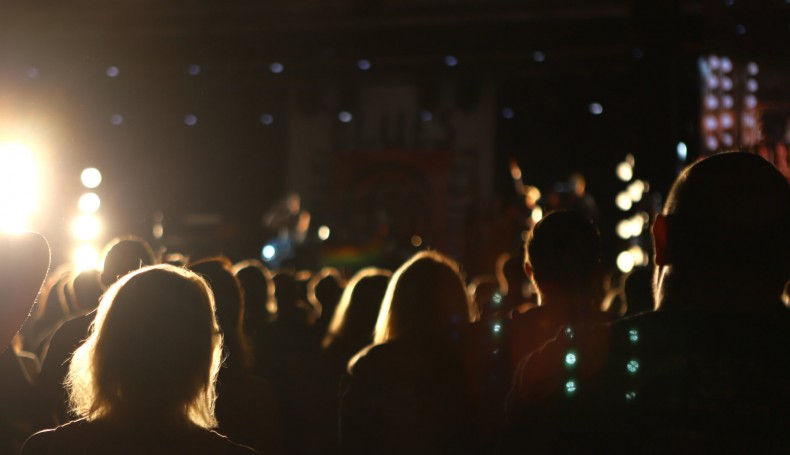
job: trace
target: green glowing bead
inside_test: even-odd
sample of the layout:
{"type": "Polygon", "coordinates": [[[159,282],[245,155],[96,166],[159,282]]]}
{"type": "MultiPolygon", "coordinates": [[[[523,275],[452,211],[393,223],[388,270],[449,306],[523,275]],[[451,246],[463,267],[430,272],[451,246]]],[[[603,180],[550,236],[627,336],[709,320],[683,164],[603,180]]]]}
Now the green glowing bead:
{"type": "Polygon", "coordinates": [[[572,366],[576,364],[577,358],[575,352],[571,351],[566,354],[565,358],[565,362],[566,366],[572,366]]]}

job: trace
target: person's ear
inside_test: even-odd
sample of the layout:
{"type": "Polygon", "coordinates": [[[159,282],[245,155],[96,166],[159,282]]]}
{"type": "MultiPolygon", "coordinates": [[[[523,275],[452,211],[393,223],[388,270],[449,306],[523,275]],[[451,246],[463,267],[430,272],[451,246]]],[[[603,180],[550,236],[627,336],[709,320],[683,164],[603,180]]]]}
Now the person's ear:
{"type": "Polygon", "coordinates": [[[669,265],[669,261],[667,249],[667,219],[665,215],[659,214],[656,218],[652,227],[652,233],[654,242],[655,262],[657,266],[669,265]]]}

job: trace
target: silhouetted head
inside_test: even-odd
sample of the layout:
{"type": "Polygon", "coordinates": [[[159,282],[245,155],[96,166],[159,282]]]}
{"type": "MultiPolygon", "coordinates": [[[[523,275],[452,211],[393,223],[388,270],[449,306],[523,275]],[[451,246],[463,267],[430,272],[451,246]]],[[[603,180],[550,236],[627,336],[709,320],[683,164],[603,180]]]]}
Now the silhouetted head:
{"type": "MultiPolygon", "coordinates": [[[[468,293],[472,298],[479,312],[481,319],[485,319],[489,316],[495,314],[499,309],[494,306],[493,298],[498,289],[497,282],[493,276],[487,275],[483,275],[474,278],[467,287],[468,293]]],[[[523,274],[523,270],[520,272],[523,274]]]]}
{"type": "Polygon", "coordinates": [[[254,259],[238,262],[233,266],[232,271],[242,288],[245,307],[245,327],[249,324],[255,325],[255,329],[259,329],[261,324],[271,321],[277,312],[277,305],[274,294],[274,286],[271,271],[261,262],[254,259]]]}
{"type": "Polygon", "coordinates": [[[387,270],[372,268],[365,268],[356,273],[349,282],[343,292],[323,343],[325,348],[336,341],[352,344],[359,350],[373,341],[373,334],[386,289],[392,273],[387,270]]]}
{"type": "Polygon", "coordinates": [[[275,286],[275,295],[277,302],[277,319],[278,323],[294,324],[299,325],[307,325],[310,310],[309,305],[300,300],[300,289],[298,281],[289,273],[281,271],[273,275],[273,282],[275,286]]]}
{"type": "Polygon", "coordinates": [[[102,283],[106,288],[124,275],[134,270],[147,266],[152,265],[156,263],[155,257],[153,251],[148,243],[144,240],[140,238],[131,236],[114,238],[107,244],[102,255],[103,259],[101,278],[102,283]]]}
{"type": "Polygon", "coordinates": [[[156,426],[192,424],[204,427],[214,426],[215,383],[221,360],[222,339],[214,315],[214,301],[207,283],[195,273],[168,265],[156,265],[126,275],[110,287],[101,300],[90,336],[74,355],[66,381],[72,412],[91,420],[103,418],[156,426]]]}
{"type": "Polygon", "coordinates": [[[653,274],[651,269],[647,267],[637,267],[624,278],[623,292],[627,309],[627,315],[631,315],[654,310],[655,306],[654,301],[652,282],[652,278],[653,274]]]}
{"type": "Polygon", "coordinates": [[[536,224],[529,234],[525,246],[525,267],[527,274],[532,276],[537,288],[544,291],[547,285],[552,285],[569,294],[584,294],[592,292],[599,283],[601,270],[602,250],[600,234],[592,221],[575,212],[557,211],[549,214],[536,224]]]}
{"type": "Polygon", "coordinates": [[[307,293],[307,297],[313,307],[320,308],[320,319],[328,322],[333,316],[343,291],[341,284],[342,278],[338,270],[330,267],[325,267],[318,273],[313,276],[308,284],[307,293]]]}
{"type": "Polygon", "coordinates": [[[225,344],[229,352],[228,365],[250,366],[252,360],[248,341],[243,331],[244,311],[244,304],[239,283],[231,271],[232,264],[226,257],[215,257],[201,260],[190,265],[189,269],[201,275],[208,283],[213,293],[216,305],[216,313],[218,322],[225,339],[225,344]]]}
{"type": "Polygon", "coordinates": [[[717,305],[724,306],[750,305],[749,300],[770,295],[776,301],[790,274],[790,185],[772,165],[760,157],[746,153],[732,152],[719,154],[696,162],[683,171],[674,183],[666,202],[663,214],[658,216],[653,227],[657,267],[667,266],[658,278],[658,303],[663,305],[665,286],[670,285],[673,303],[691,305],[693,299],[678,298],[690,290],[704,291],[708,294],[719,293],[724,297],[717,305]]]}
{"type": "Polygon", "coordinates": [[[466,288],[457,263],[451,259],[437,252],[431,251],[424,251],[416,254],[399,268],[393,276],[388,286],[377,321],[374,342],[381,343],[403,337],[410,337],[423,340],[440,339],[446,338],[451,332],[477,319],[477,310],[466,292],[466,288]]]}
{"type": "Polygon", "coordinates": [[[104,290],[100,281],[100,272],[94,269],[88,269],[80,272],[72,281],[72,288],[77,307],[83,312],[90,311],[97,307],[100,298],[104,290]]]}

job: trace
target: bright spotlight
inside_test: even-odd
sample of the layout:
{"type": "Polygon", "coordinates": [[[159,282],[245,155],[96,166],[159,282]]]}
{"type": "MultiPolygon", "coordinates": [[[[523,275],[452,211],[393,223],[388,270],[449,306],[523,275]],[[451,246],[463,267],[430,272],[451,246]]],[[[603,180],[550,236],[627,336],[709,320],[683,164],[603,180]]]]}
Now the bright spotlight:
{"type": "Polygon", "coordinates": [[[100,207],[101,201],[98,195],[94,193],[90,192],[82,195],[79,200],[78,203],[79,210],[83,213],[90,214],[97,212],[100,207]]]}
{"type": "Polygon", "coordinates": [[[78,271],[94,269],[98,268],[99,262],[99,253],[97,249],[90,245],[80,245],[75,250],[73,256],[73,261],[78,271]]]}
{"type": "Polygon", "coordinates": [[[623,211],[627,211],[631,209],[633,202],[630,195],[627,191],[622,191],[616,196],[615,202],[618,208],[623,211]]]}
{"type": "Polygon", "coordinates": [[[265,245],[262,250],[262,256],[265,261],[270,261],[274,258],[276,254],[276,250],[274,246],[272,245],[265,245]]]}
{"type": "Polygon", "coordinates": [[[536,223],[540,221],[543,217],[543,211],[541,207],[540,206],[536,206],[532,211],[531,216],[532,221],[536,223]]]}
{"type": "Polygon", "coordinates": [[[76,219],[72,227],[73,229],[73,233],[77,239],[86,241],[95,239],[100,234],[101,226],[99,219],[92,215],[82,215],[76,219]]]}
{"type": "Polygon", "coordinates": [[[628,250],[632,257],[634,261],[634,266],[641,266],[646,265],[648,259],[647,255],[643,249],[639,245],[634,245],[628,250]]]}
{"type": "Polygon", "coordinates": [[[687,158],[688,152],[687,145],[683,142],[679,142],[676,149],[678,160],[681,162],[685,162],[687,158]]]}
{"type": "Polygon", "coordinates": [[[619,163],[616,169],[616,174],[618,178],[622,181],[627,182],[631,180],[633,176],[633,166],[629,163],[624,161],[624,162],[619,163]]]}
{"type": "Polygon", "coordinates": [[[645,191],[646,187],[643,181],[639,180],[636,180],[628,186],[627,191],[629,195],[633,202],[639,202],[642,198],[642,196],[645,191]]]}
{"type": "Polygon", "coordinates": [[[102,174],[98,169],[94,168],[87,168],[82,171],[81,176],[81,181],[84,187],[91,189],[98,187],[102,181],[102,174]]]}
{"type": "Polygon", "coordinates": [[[634,257],[630,251],[623,251],[618,255],[617,260],[617,266],[620,271],[624,273],[628,273],[634,269],[635,263],[634,257]]]}
{"type": "Polygon", "coordinates": [[[19,143],[12,143],[8,144],[0,144],[0,230],[16,232],[25,230],[38,198],[38,181],[36,169],[36,165],[32,151],[26,145],[19,143]]]}
{"type": "Polygon", "coordinates": [[[322,241],[329,239],[331,233],[330,228],[324,225],[318,228],[318,238],[322,241]]]}

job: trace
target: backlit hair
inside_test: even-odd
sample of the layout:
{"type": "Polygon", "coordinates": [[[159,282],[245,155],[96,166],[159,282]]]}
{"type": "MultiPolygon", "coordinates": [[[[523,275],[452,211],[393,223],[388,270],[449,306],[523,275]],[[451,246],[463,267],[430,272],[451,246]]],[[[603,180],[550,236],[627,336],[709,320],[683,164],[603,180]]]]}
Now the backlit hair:
{"type": "Polygon", "coordinates": [[[216,320],[213,296],[205,280],[193,272],[170,265],[157,265],[144,268],[126,275],[110,287],[101,300],[88,339],[75,351],[66,380],[71,412],[92,421],[99,418],[116,418],[182,424],[192,423],[205,428],[216,426],[214,411],[216,395],[215,384],[221,360],[222,340],[216,320]]]}
{"type": "Polygon", "coordinates": [[[426,340],[440,338],[447,335],[451,331],[477,319],[478,313],[467,292],[458,264],[451,259],[435,251],[424,251],[416,254],[397,270],[389,283],[378,318],[373,343],[381,343],[405,336],[411,336],[426,340]]]}

